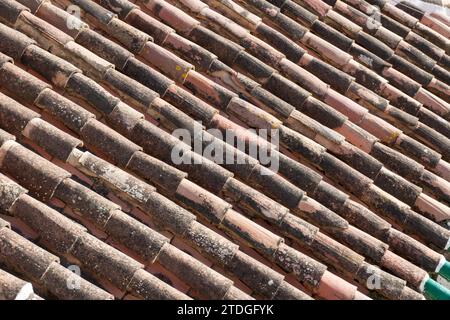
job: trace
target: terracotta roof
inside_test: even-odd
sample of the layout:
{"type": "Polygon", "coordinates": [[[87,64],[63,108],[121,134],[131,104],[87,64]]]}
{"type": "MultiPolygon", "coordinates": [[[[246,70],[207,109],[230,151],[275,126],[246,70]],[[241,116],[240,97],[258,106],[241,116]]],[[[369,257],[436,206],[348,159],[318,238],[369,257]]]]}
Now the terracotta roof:
{"type": "MultiPolygon", "coordinates": [[[[450,298],[450,290],[434,280],[436,274],[449,279],[450,229],[445,225],[450,218],[450,141],[449,107],[450,94],[448,40],[433,29],[433,24],[387,3],[373,2],[381,7],[381,22],[368,27],[371,2],[302,0],[290,1],[155,0],[132,3],[126,0],[93,1],[89,0],[0,0],[0,213],[21,235],[10,230],[6,222],[0,232],[0,268],[5,270],[8,299],[27,280],[43,298],[120,299],[366,299],[370,298],[405,299],[450,298]],[[204,147],[215,147],[221,159],[230,153],[236,161],[220,164],[170,133],[179,128],[187,130],[195,142],[200,136],[204,147]],[[252,145],[268,149],[279,161],[278,172],[249,152],[252,145]],[[242,150],[205,130],[231,132],[247,147],[242,150]],[[278,129],[280,146],[249,131],[245,129],[278,129]],[[75,265],[82,273],[70,282],[82,283],[74,288],[66,283],[75,265]],[[175,163],[171,157],[175,147],[190,163],[175,163]]],[[[443,21],[436,28],[448,28],[443,21]]]]}

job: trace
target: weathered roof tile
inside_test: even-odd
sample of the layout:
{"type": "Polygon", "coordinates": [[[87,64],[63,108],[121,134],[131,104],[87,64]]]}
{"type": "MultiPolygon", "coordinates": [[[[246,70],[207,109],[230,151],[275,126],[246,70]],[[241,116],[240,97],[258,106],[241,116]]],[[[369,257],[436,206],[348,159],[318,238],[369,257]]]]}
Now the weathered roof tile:
{"type": "Polygon", "coordinates": [[[72,63],[76,66],[83,70],[88,70],[87,74],[97,80],[101,80],[108,69],[115,67],[114,65],[101,58],[88,50],[77,43],[73,41],[68,41],[63,47],[59,48],[52,48],[51,51],[53,53],[57,53],[61,57],[72,63]]]}
{"type": "Polygon", "coordinates": [[[198,44],[212,52],[216,52],[220,60],[225,62],[228,65],[232,65],[238,55],[243,49],[241,46],[237,45],[232,42],[220,37],[215,33],[208,29],[201,26],[197,26],[190,34],[190,37],[198,44]]]}
{"type": "Polygon", "coordinates": [[[171,300],[175,299],[186,300],[190,299],[189,297],[175,289],[167,285],[163,282],[149,273],[141,269],[136,271],[133,277],[127,287],[128,290],[135,293],[145,299],[166,300],[171,300]]]}
{"type": "Polygon", "coordinates": [[[168,239],[155,232],[122,212],[115,211],[106,224],[105,229],[108,233],[113,234],[116,239],[120,239],[120,241],[127,244],[127,246],[137,252],[144,261],[154,261],[166,243],[168,243],[168,239]]]}
{"type": "Polygon", "coordinates": [[[79,237],[83,235],[86,230],[85,228],[75,223],[58,212],[50,208],[28,196],[23,196],[18,199],[11,210],[11,213],[22,220],[27,224],[32,225],[34,230],[38,230],[42,240],[51,244],[58,252],[69,253],[79,237]]]}
{"type": "Polygon", "coordinates": [[[136,54],[140,53],[143,50],[146,43],[153,40],[150,36],[139,30],[120,20],[116,18],[112,18],[105,27],[109,33],[114,34],[114,38],[124,45],[127,49],[136,54]]]}
{"type": "Polygon", "coordinates": [[[74,272],[58,264],[52,263],[44,275],[42,281],[46,287],[48,287],[59,299],[78,300],[109,300],[114,299],[112,295],[93,285],[83,278],[75,279],[73,281],[77,281],[78,290],[74,290],[69,286],[67,284],[68,279],[70,280],[74,272]]]}
{"type": "Polygon", "coordinates": [[[157,68],[161,70],[172,78],[179,83],[183,83],[189,71],[195,67],[186,62],[170,52],[159,46],[151,42],[147,42],[143,49],[142,55],[146,60],[150,62],[157,68]]]}
{"type": "Polygon", "coordinates": [[[4,0],[0,5],[1,10],[0,11],[1,12],[0,19],[4,22],[11,24],[15,24],[17,20],[23,11],[28,11],[30,10],[26,7],[15,1],[4,0]]]}
{"type": "Polygon", "coordinates": [[[79,6],[86,12],[93,17],[99,20],[103,23],[107,24],[108,23],[113,19],[115,15],[98,4],[94,2],[90,1],[80,0],[74,0],[73,4],[74,3],[79,6]]]}
{"type": "Polygon", "coordinates": [[[108,280],[119,286],[119,289],[126,289],[131,280],[133,279],[135,272],[142,268],[141,264],[133,260],[117,250],[112,249],[111,247],[89,235],[84,234],[77,242],[71,252],[76,258],[83,262],[83,264],[92,269],[95,274],[104,274],[108,280]]]}
{"type": "Polygon", "coordinates": [[[191,225],[196,218],[193,214],[188,211],[183,209],[167,199],[160,195],[155,192],[151,198],[147,201],[144,207],[155,215],[161,221],[170,225],[173,230],[180,234],[185,234],[189,230],[191,225]]]}
{"type": "Polygon", "coordinates": [[[39,107],[58,119],[61,119],[62,122],[71,129],[80,134],[81,129],[86,125],[89,120],[95,117],[94,115],[73,102],[51,90],[45,90],[40,93],[38,98],[35,103],[39,107]]]}
{"type": "Polygon", "coordinates": [[[7,228],[2,228],[0,231],[0,257],[2,261],[7,263],[12,268],[32,279],[35,281],[39,282],[49,266],[54,262],[59,262],[59,258],[38,247],[31,242],[7,228]]]}
{"type": "Polygon", "coordinates": [[[175,192],[182,180],[187,177],[187,174],[157,159],[153,158],[142,152],[139,151],[134,153],[127,165],[127,168],[135,172],[139,172],[140,176],[155,184],[167,192],[175,192]]]}
{"type": "Polygon", "coordinates": [[[55,192],[55,197],[61,200],[68,205],[72,207],[77,211],[81,212],[99,226],[105,226],[110,218],[114,210],[121,209],[118,205],[114,204],[91,191],[85,187],[71,179],[65,179],[58,187],[55,192]]]}
{"type": "MultiPolygon", "coordinates": [[[[0,118],[4,128],[15,133],[22,132],[31,120],[35,118],[39,118],[41,115],[29,109],[22,107],[19,103],[5,95],[0,92],[0,118]]],[[[31,100],[34,101],[34,99],[31,100]]]]}
{"type": "Polygon", "coordinates": [[[175,194],[177,199],[179,199],[185,204],[196,211],[197,211],[204,215],[208,220],[215,224],[221,223],[225,215],[231,207],[231,205],[218,197],[186,179],[183,179],[178,186],[175,194]]]}
{"type": "Polygon", "coordinates": [[[132,58],[130,58],[127,62],[123,70],[123,72],[129,76],[152,89],[163,97],[167,89],[175,82],[165,77],[139,60],[132,58]]]}
{"type": "MultiPolygon", "coordinates": [[[[79,36],[80,32],[89,29],[89,26],[67,10],[67,11],[60,8],[52,5],[50,1],[43,1],[36,10],[38,10],[36,14],[42,19],[49,22],[68,35],[74,38],[74,39],[79,36]]],[[[34,9],[37,4],[26,4],[30,9],[34,9]]],[[[23,1],[30,1],[28,0],[20,0],[23,1]]]]}
{"type": "Polygon", "coordinates": [[[36,296],[33,291],[32,285],[30,283],[23,280],[3,270],[0,270],[1,287],[0,290],[0,299],[5,300],[14,300],[18,299],[25,300],[33,300],[36,296]]]}
{"type": "Polygon", "coordinates": [[[157,16],[176,29],[180,29],[184,33],[188,34],[200,24],[198,21],[185,14],[180,10],[172,6],[168,5],[165,1],[157,0],[152,0],[145,5],[155,10],[157,16]]]}
{"type": "MultiPolygon", "coordinates": [[[[193,289],[187,292],[191,297],[248,298],[228,280],[167,243],[167,239],[125,214],[124,210],[150,225],[169,230],[249,287],[255,297],[308,299],[296,286],[322,298],[357,299],[366,298],[355,286],[325,270],[327,266],[365,287],[372,267],[363,260],[368,259],[379,265],[383,287],[371,291],[390,299],[421,299],[428,272],[437,272],[443,256],[427,247],[445,249],[450,233],[419,213],[440,220],[450,215],[444,203],[449,198],[449,173],[445,119],[448,112],[446,103],[428,90],[445,98],[448,90],[442,65],[443,49],[439,50],[440,37],[421,25],[409,31],[390,18],[402,15],[382,2],[385,25],[367,33],[337,12],[354,16],[356,22],[366,23],[368,6],[351,0],[324,2],[312,0],[293,1],[240,1],[198,0],[182,2],[155,0],[144,3],[155,19],[129,1],[57,1],[61,9],[48,2],[21,0],[34,14],[15,4],[19,24],[4,20],[19,32],[0,25],[0,35],[5,44],[0,50],[18,61],[18,68],[5,56],[2,61],[2,90],[28,106],[3,107],[4,114],[12,114],[17,121],[4,120],[0,125],[37,151],[77,176],[85,174],[96,183],[86,188],[55,167],[14,142],[14,137],[2,132],[0,158],[3,170],[42,200],[60,201],[66,215],[84,224],[95,236],[88,235],[81,227],[24,194],[21,188],[5,200],[3,211],[22,206],[20,218],[40,236],[43,244],[64,255],[68,252],[100,283],[113,292],[124,290],[139,298],[188,298],[143,270],[140,264],[94,237],[105,239],[126,254],[150,263],[155,261],[193,289]],[[279,167],[276,174],[253,157],[205,131],[211,127],[223,133],[230,129],[245,146],[274,147],[270,154],[278,157],[279,167]],[[220,147],[219,158],[231,151],[234,163],[218,164],[168,133],[176,129],[187,129],[193,139],[203,138],[203,148],[220,147]],[[244,127],[279,129],[281,147],[247,132],[244,127]],[[74,3],[81,6],[81,19],[73,31],[66,27],[72,15],[62,9],[74,3]],[[29,73],[41,75],[73,99],[64,98],[29,73]],[[243,253],[254,247],[265,263],[275,263],[270,268],[243,253]],[[215,231],[216,226],[242,245],[242,250],[215,231]],[[181,159],[192,163],[173,163],[174,147],[181,159]],[[371,209],[363,206],[341,191],[342,187],[371,209]],[[81,136],[80,141],[65,132],[65,126],[81,136]],[[438,45],[428,45],[423,38],[436,37],[438,45]],[[430,59],[414,43],[426,44],[430,59]],[[23,32],[38,42],[40,46],[21,36],[23,32]],[[84,109],[94,110],[104,124],[84,109]],[[107,195],[125,209],[100,196],[107,195]],[[18,94],[22,88],[30,88],[25,96],[18,94]],[[279,272],[292,273],[285,281],[279,272]],[[316,52],[306,55],[303,45],[316,52]],[[99,269],[100,262],[109,264],[106,269],[99,269]],[[401,232],[395,231],[387,221],[391,221],[401,232]],[[203,295],[196,291],[200,288],[210,293],[203,295]],[[88,151],[78,149],[83,141],[88,151]],[[25,174],[37,179],[24,179],[25,174]]],[[[67,270],[50,262],[45,279],[39,281],[60,298],[103,296],[85,281],[82,292],[71,294],[60,285],[67,270]]]]}
{"type": "Polygon", "coordinates": [[[64,46],[72,40],[72,38],[43,20],[39,19],[35,16],[27,11],[23,11],[19,17],[16,23],[16,28],[25,34],[31,37],[36,40],[39,44],[47,50],[54,47],[58,47],[60,48],[64,46]]]}
{"type": "Polygon", "coordinates": [[[16,144],[6,151],[6,155],[2,164],[3,169],[17,180],[26,185],[30,192],[40,199],[48,200],[52,197],[56,189],[64,179],[70,176],[68,172],[56,166],[47,160],[44,159],[18,144],[16,144]]]}
{"type": "Polygon", "coordinates": [[[147,87],[136,81],[127,77],[127,76],[114,69],[109,69],[105,74],[103,80],[110,86],[117,89],[125,95],[138,103],[142,106],[143,110],[147,109],[159,95],[147,87]]]}

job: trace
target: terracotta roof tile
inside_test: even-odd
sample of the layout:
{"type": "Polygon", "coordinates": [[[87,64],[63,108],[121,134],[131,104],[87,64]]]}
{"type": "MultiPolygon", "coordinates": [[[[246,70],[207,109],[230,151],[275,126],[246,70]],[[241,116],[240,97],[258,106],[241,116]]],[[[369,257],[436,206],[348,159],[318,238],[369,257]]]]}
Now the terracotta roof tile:
{"type": "MultiPolygon", "coordinates": [[[[161,237],[157,240],[153,234],[149,234],[147,229],[142,225],[135,225],[137,222],[125,216],[119,211],[110,208],[108,212],[112,213],[106,224],[105,229],[108,233],[114,234],[114,237],[121,239],[121,241],[125,241],[131,248],[139,253],[142,258],[152,260],[155,258],[165,241],[161,237]],[[155,248],[156,242],[155,241],[159,241],[159,245],[155,248]],[[151,252],[156,249],[156,252],[151,252]],[[131,232],[130,228],[133,229],[131,232]]],[[[84,199],[84,202],[92,203],[94,208],[97,204],[93,204],[92,199],[93,199],[90,190],[84,189],[85,194],[87,191],[87,198],[84,199]]],[[[54,228],[45,228],[52,231],[49,235],[53,237],[58,234],[54,228]]],[[[75,242],[74,242],[65,249],[59,247],[58,252],[70,250],[75,242]]],[[[61,246],[68,239],[64,239],[56,242],[61,246]]],[[[16,204],[14,208],[20,212],[19,204],[16,204]]],[[[38,217],[35,212],[31,217],[34,219],[38,217]]],[[[238,297],[241,295],[235,290],[234,295],[238,297]]],[[[116,181],[120,181],[120,174],[116,177],[116,181]]],[[[69,201],[70,205],[74,205],[74,201],[69,201]]],[[[22,219],[27,220],[27,217],[20,216],[22,219]]],[[[82,199],[77,196],[76,195],[74,199],[82,199]]],[[[63,231],[67,233],[67,228],[63,231]]],[[[92,167],[85,163],[88,167],[92,167]]],[[[34,221],[29,221],[27,222],[31,223],[34,221]]],[[[93,211],[89,210],[90,214],[93,211]]]]}
{"type": "Polygon", "coordinates": [[[208,29],[201,26],[194,28],[190,34],[190,36],[196,43],[210,51],[217,54],[220,60],[229,65],[233,63],[243,48],[237,44],[231,43],[208,29]],[[220,53],[217,49],[221,49],[220,53]]]}
{"type": "Polygon", "coordinates": [[[5,150],[2,148],[5,155],[2,164],[2,168],[20,181],[27,182],[28,187],[33,194],[40,199],[47,200],[51,198],[58,186],[65,178],[70,176],[70,174],[64,170],[47,162],[42,158],[29,152],[28,150],[17,144],[14,144],[5,150]]]}
{"type": "MultiPolygon", "coordinates": [[[[367,77],[364,77],[359,76],[360,74],[361,76],[361,71],[358,72],[360,73],[355,74],[358,76],[360,77],[358,79],[357,77],[358,81],[362,81],[362,79],[368,79],[366,78],[370,75],[369,79],[373,79],[373,75],[369,74],[367,74],[367,71],[361,70],[365,72],[366,76],[367,77]]],[[[368,88],[375,89],[375,88],[377,89],[381,88],[380,84],[379,84],[374,87],[370,87],[373,85],[375,85],[376,81],[374,84],[369,83],[371,82],[366,82],[367,85],[368,83],[368,88]]],[[[339,41],[335,40],[337,41],[336,44],[338,43],[342,43],[342,41],[339,41]]],[[[360,68],[359,66],[357,70],[360,70],[360,68]]],[[[335,39],[336,37],[332,38],[335,39]]],[[[370,80],[373,81],[375,80],[370,80]]],[[[377,81],[379,81],[378,79],[377,81]]],[[[338,83],[340,83],[339,81],[338,83]]]]}
{"type": "Polygon", "coordinates": [[[164,1],[156,0],[148,3],[149,7],[155,10],[158,17],[171,21],[174,25],[173,27],[179,28],[183,33],[189,33],[200,23],[194,19],[189,17],[186,15],[182,15],[179,10],[171,6],[168,6],[164,1]]]}
{"type": "Polygon", "coordinates": [[[431,14],[430,12],[430,17],[436,20],[440,21],[446,25],[450,25],[449,20],[443,15],[436,12],[432,12],[431,14]]]}
{"type": "Polygon", "coordinates": [[[132,52],[136,54],[140,53],[144,48],[144,47],[149,40],[154,40],[151,37],[137,29],[122,21],[114,17],[106,26],[107,32],[114,34],[116,39],[132,52]]]}
{"type": "MultiPolygon", "coordinates": [[[[377,62],[378,64],[376,57],[375,57],[369,52],[365,50],[361,52],[361,48],[354,44],[353,44],[349,50],[358,50],[353,53],[354,58],[356,59],[362,63],[365,63],[364,59],[361,59],[361,57],[370,57],[371,65],[368,66],[375,69],[376,65],[373,63],[377,62]],[[359,51],[358,55],[356,52],[359,51]]],[[[339,40],[335,37],[331,38],[333,39],[328,39],[334,44],[338,46],[343,42],[339,40]]],[[[299,17],[294,14],[296,13],[286,12],[286,14],[290,14],[290,16],[297,18],[299,17]]],[[[387,53],[387,55],[383,57],[388,60],[391,55],[392,57],[392,53],[387,53]]],[[[338,2],[336,3],[342,6],[339,8],[342,8],[343,2],[338,2]]],[[[359,33],[359,35],[363,36],[365,34],[363,33],[359,33]]],[[[345,22],[347,24],[351,22],[348,20],[345,22]]],[[[407,90],[407,87],[403,87],[403,89],[407,90]]],[[[305,23],[301,20],[300,21],[301,23],[305,23]]],[[[333,27],[339,27],[334,25],[333,25],[333,27]]],[[[354,15],[352,18],[355,19],[354,15]]],[[[370,41],[374,42],[373,39],[370,41]]],[[[379,43],[377,45],[379,48],[379,43]]],[[[360,4],[359,2],[358,5],[360,4]]]]}
{"type": "Polygon", "coordinates": [[[83,128],[80,135],[85,139],[92,140],[98,148],[101,148],[108,156],[112,160],[119,165],[126,165],[131,157],[136,151],[141,151],[140,147],[134,144],[130,143],[130,141],[122,137],[116,132],[105,125],[101,126],[95,121],[89,121],[83,128]]]}
{"type": "MultiPolygon", "coordinates": [[[[436,74],[445,75],[446,70],[441,74],[440,67],[436,65],[436,61],[431,60],[440,60],[442,55],[445,55],[445,51],[442,49],[439,50],[437,47],[421,37],[417,35],[412,37],[422,44],[419,48],[423,51],[427,51],[426,56],[424,53],[420,53],[417,48],[409,47],[408,53],[402,52],[401,47],[405,47],[406,42],[400,40],[403,38],[407,39],[407,35],[410,34],[410,29],[403,27],[397,22],[389,17],[382,15],[381,18],[381,24],[389,29],[378,29],[380,30],[384,30],[384,35],[377,36],[382,40],[387,41],[389,37],[394,37],[393,32],[400,35],[398,42],[391,47],[397,48],[396,52],[402,56],[408,59],[414,60],[416,64],[426,68],[430,71],[436,74]],[[434,51],[436,50],[440,52],[430,59],[430,52],[432,56],[434,51]]],[[[363,12],[357,11],[351,7],[346,6],[351,9],[353,13],[362,15],[365,20],[368,17],[363,14],[369,14],[373,10],[371,6],[364,2],[358,3],[354,2],[351,4],[363,12]],[[368,6],[364,6],[365,3],[368,6]]],[[[344,5],[340,0],[334,5],[339,11],[344,5]]]]}
{"type": "Polygon", "coordinates": [[[2,211],[6,212],[10,210],[16,201],[20,196],[21,195],[27,192],[28,191],[17,184],[13,183],[6,176],[0,175],[1,181],[1,187],[2,197],[1,205],[2,211]]]}
{"type": "Polygon", "coordinates": [[[410,101],[410,103],[411,103],[411,102],[410,101]]]}
{"type": "Polygon", "coordinates": [[[145,60],[150,61],[155,65],[158,69],[163,70],[172,77],[173,77],[176,82],[182,83],[186,77],[189,71],[195,67],[184,61],[175,55],[167,51],[161,47],[154,44],[150,42],[147,42],[144,47],[142,54],[142,56],[145,60]]]}
{"type": "Polygon", "coordinates": [[[0,298],[3,300],[43,300],[39,296],[34,293],[33,289],[32,284],[21,279],[5,271],[0,270],[0,277],[2,280],[2,286],[0,292],[0,298]]]}
{"type": "Polygon", "coordinates": [[[94,118],[94,115],[67,99],[62,96],[51,90],[45,90],[40,93],[38,98],[35,103],[40,108],[41,108],[56,118],[61,120],[66,126],[78,133],[80,133],[82,128],[86,125],[90,118],[94,118]]]}
{"type": "Polygon", "coordinates": [[[133,54],[112,41],[102,36],[96,32],[89,29],[84,29],[76,38],[76,42],[93,52],[97,54],[101,54],[107,61],[111,61],[119,70],[123,69],[127,63],[129,59],[133,57],[133,54]]]}
{"type": "MultiPolygon", "coordinates": [[[[43,1],[39,7],[32,11],[35,15],[37,10],[39,13],[39,17],[46,21],[51,21],[51,23],[70,36],[74,38],[78,36],[80,32],[82,32],[90,27],[79,19],[72,15],[68,12],[54,6],[49,2],[43,1]]],[[[24,0],[20,0],[31,9],[31,7],[24,0]]]]}
{"type": "MultiPolygon", "coordinates": [[[[108,83],[108,85],[115,89],[119,90],[126,96],[135,101],[141,105],[143,110],[145,110],[150,106],[151,106],[154,100],[159,97],[159,95],[145,86],[136,81],[133,81],[123,74],[118,71],[114,69],[110,69],[104,74],[103,80],[108,83]]],[[[127,106],[123,104],[123,109],[127,106]]],[[[90,98],[85,96],[86,100],[90,98]]]]}
{"type": "Polygon", "coordinates": [[[114,18],[115,14],[114,14],[95,3],[88,1],[80,0],[76,0],[74,3],[84,10],[86,13],[92,16],[96,19],[103,21],[101,22],[107,24],[114,18]]]}
{"type": "MultiPolygon", "coordinates": [[[[71,271],[61,266],[57,263],[51,262],[46,269],[46,271],[42,278],[39,280],[39,284],[43,286],[56,296],[62,299],[111,299],[111,296],[104,291],[92,285],[88,282],[80,278],[74,278],[80,282],[79,290],[67,290],[67,277],[75,277],[71,271]]],[[[44,251],[11,231],[4,231],[2,234],[3,249],[9,248],[8,245],[15,245],[17,249],[4,256],[3,260],[9,264],[14,263],[15,259],[19,259],[19,261],[32,261],[35,263],[44,262],[43,258],[38,258],[44,251]],[[29,250],[32,245],[34,252],[32,255],[29,250]]],[[[18,272],[22,273],[28,277],[31,277],[33,271],[25,269],[17,268],[18,272]]],[[[33,265],[37,267],[37,264],[33,265]]]]}
{"type": "Polygon", "coordinates": [[[87,188],[71,180],[67,180],[56,190],[56,197],[64,202],[72,205],[77,210],[89,215],[88,218],[97,224],[104,227],[110,218],[113,210],[121,209],[118,205],[111,203],[99,196],[94,195],[94,193],[87,193],[87,188]],[[87,201],[89,196],[91,197],[90,201],[87,201]]]}
{"type": "Polygon", "coordinates": [[[57,49],[55,51],[59,53],[60,57],[64,58],[83,70],[89,70],[87,74],[93,77],[96,81],[102,79],[107,70],[113,67],[113,65],[105,60],[95,55],[88,50],[81,46],[77,43],[73,41],[68,41],[61,50],[57,49]]]}
{"type": "MultiPolygon", "coordinates": [[[[39,95],[44,89],[50,86],[40,80],[33,77],[28,73],[20,69],[14,68],[12,64],[8,63],[3,65],[2,70],[2,75],[0,79],[1,85],[7,87],[10,91],[14,92],[19,91],[24,93],[21,98],[22,101],[33,104],[37,99],[39,95]],[[18,81],[14,82],[10,81],[7,82],[3,79],[10,76],[12,76],[19,80],[19,79],[23,78],[29,81],[18,81]]],[[[27,113],[29,114],[18,115],[16,121],[21,121],[20,119],[24,119],[23,121],[27,121],[31,117],[37,117],[40,115],[32,112],[27,113]]],[[[12,104],[17,103],[9,99],[7,103],[12,104]]],[[[13,108],[11,108],[11,112],[15,112],[13,108]]]]}
{"type": "Polygon", "coordinates": [[[68,159],[74,148],[83,145],[82,141],[65,134],[58,129],[50,125],[46,122],[38,118],[34,118],[27,124],[22,133],[26,137],[43,147],[43,149],[64,162],[68,159]]]}
{"type": "Polygon", "coordinates": [[[29,11],[29,9],[25,6],[24,6],[19,3],[11,1],[6,1],[1,4],[2,8],[2,12],[1,19],[10,23],[14,24],[18,19],[22,12],[23,11],[29,11]]]}
{"type": "Polygon", "coordinates": [[[1,228],[1,238],[2,256],[10,261],[28,261],[33,263],[25,263],[21,265],[17,262],[17,268],[24,273],[30,278],[34,280],[39,280],[43,276],[49,265],[55,262],[59,262],[59,259],[51,254],[43,250],[36,250],[36,246],[32,243],[26,240],[7,228],[1,228]]]}

